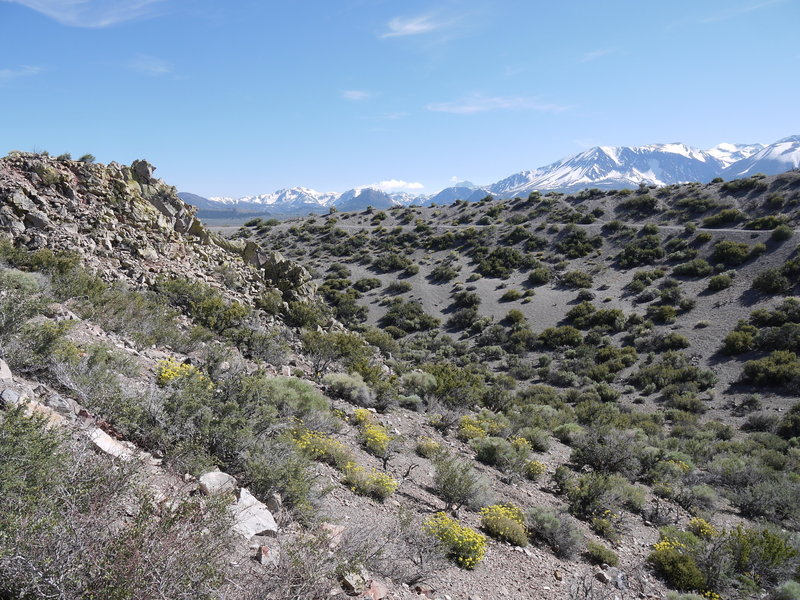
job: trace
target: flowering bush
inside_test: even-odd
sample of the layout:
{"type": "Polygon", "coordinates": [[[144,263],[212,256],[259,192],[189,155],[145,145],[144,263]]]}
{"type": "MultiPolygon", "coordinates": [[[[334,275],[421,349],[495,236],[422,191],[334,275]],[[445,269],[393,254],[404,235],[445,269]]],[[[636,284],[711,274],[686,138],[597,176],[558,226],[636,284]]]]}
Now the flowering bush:
{"type": "Polygon", "coordinates": [[[541,476],[547,472],[546,464],[536,460],[530,460],[525,463],[524,468],[524,476],[528,479],[532,481],[538,480],[541,476]]]}
{"type": "Polygon", "coordinates": [[[368,452],[376,456],[381,457],[386,456],[393,438],[384,427],[374,421],[371,413],[365,409],[356,409],[354,415],[354,419],[359,427],[361,443],[368,452]]]}
{"type": "Polygon", "coordinates": [[[180,362],[170,357],[159,362],[156,367],[156,381],[159,386],[165,386],[175,380],[190,376],[197,374],[205,378],[196,367],[189,364],[180,362]]]}
{"type": "Polygon", "coordinates": [[[524,522],[524,516],[520,508],[512,504],[500,504],[482,508],[480,512],[482,528],[493,538],[510,543],[517,546],[526,546],[528,542],[527,531],[524,522]]]}
{"type": "Polygon", "coordinates": [[[352,491],[358,494],[372,497],[381,501],[388,497],[396,491],[399,486],[398,482],[388,475],[375,470],[368,471],[363,467],[351,462],[344,467],[343,472],[343,483],[352,489],[352,491]]]}
{"type": "Polygon", "coordinates": [[[439,540],[445,546],[450,557],[461,567],[467,569],[472,569],[485,557],[486,543],[486,537],[468,527],[463,526],[457,521],[449,517],[443,512],[438,512],[423,523],[423,531],[439,540]]]}

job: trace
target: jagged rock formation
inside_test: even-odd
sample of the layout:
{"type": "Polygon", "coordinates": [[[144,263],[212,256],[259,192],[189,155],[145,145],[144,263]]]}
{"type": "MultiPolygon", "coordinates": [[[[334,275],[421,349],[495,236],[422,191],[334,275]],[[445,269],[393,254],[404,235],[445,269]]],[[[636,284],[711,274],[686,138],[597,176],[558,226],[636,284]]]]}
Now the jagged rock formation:
{"type": "Polygon", "coordinates": [[[223,239],[208,230],[195,215],[196,209],[182,202],[174,188],[153,177],[154,167],[144,160],[135,160],[131,166],[94,164],[27,153],[15,153],[0,160],[0,232],[13,237],[14,243],[32,249],[72,250],[79,253],[87,265],[109,282],[121,278],[135,284],[150,285],[160,276],[192,277],[222,287],[209,273],[221,267],[234,270],[243,285],[237,292],[241,301],[253,300],[267,286],[280,288],[286,300],[301,300],[313,297],[314,287],[306,270],[276,253],[257,252],[253,247],[223,239]]]}

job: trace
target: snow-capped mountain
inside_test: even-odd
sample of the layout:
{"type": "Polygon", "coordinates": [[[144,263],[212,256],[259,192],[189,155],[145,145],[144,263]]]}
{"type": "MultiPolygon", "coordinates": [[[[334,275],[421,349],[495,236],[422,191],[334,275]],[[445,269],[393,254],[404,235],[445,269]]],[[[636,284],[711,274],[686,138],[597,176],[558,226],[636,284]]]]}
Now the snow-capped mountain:
{"type": "Polygon", "coordinates": [[[765,147],[761,144],[740,144],[722,143],[706,151],[711,155],[722,163],[726,167],[751,156],[765,147]]]}
{"type": "Polygon", "coordinates": [[[681,144],[675,143],[650,145],[638,147],[596,147],[532,171],[523,171],[493,184],[489,189],[496,196],[505,197],[526,195],[535,190],[576,191],[587,187],[610,188],[635,187],[642,183],[650,185],[663,185],[693,181],[711,181],[723,167],[721,162],[709,153],[681,144]]]}
{"type": "Polygon", "coordinates": [[[534,191],[551,191],[573,192],[592,187],[611,189],[638,187],[642,184],[657,186],[689,182],[707,182],[717,177],[730,179],[758,173],[775,174],[800,167],[800,135],[794,135],[769,145],[723,143],[704,151],[680,143],[654,144],[636,147],[619,147],[599,146],[536,169],[518,172],[490,185],[478,186],[466,181],[459,182],[432,195],[416,195],[405,192],[388,193],[374,186],[358,187],[342,193],[322,193],[302,186],[279,190],[273,193],[239,198],[219,197],[207,199],[192,194],[182,193],[184,200],[208,212],[227,211],[244,214],[258,213],[282,216],[327,212],[332,206],[342,211],[362,210],[369,206],[379,209],[425,203],[448,204],[457,200],[478,201],[489,195],[499,198],[523,197],[534,191]]]}
{"type": "Polygon", "coordinates": [[[726,178],[734,178],[745,177],[756,173],[775,174],[800,167],[800,135],[794,135],[780,140],[768,146],[764,147],[757,152],[746,158],[731,165],[723,171],[722,176],[726,178]]]}
{"type": "Polygon", "coordinates": [[[336,193],[322,193],[315,190],[303,187],[295,187],[287,189],[282,189],[272,193],[238,198],[226,197],[210,197],[210,201],[226,205],[232,205],[251,204],[265,206],[271,206],[275,205],[284,206],[310,205],[329,206],[340,196],[336,193]]]}

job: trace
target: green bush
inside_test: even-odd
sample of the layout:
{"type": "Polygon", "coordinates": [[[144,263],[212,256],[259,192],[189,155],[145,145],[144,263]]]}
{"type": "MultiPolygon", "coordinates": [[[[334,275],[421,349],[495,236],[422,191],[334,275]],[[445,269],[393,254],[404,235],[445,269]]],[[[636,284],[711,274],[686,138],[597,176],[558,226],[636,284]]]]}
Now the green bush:
{"type": "Polygon", "coordinates": [[[540,539],[549,546],[557,557],[567,559],[572,558],[577,552],[583,541],[583,536],[577,526],[568,515],[543,507],[532,507],[525,515],[527,527],[534,539],[540,539]]]}
{"type": "Polygon", "coordinates": [[[591,541],[590,540],[587,544],[586,558],[591,562],[598,565],[606,564],[613,567],[619,565],[619,558],[616,553],[602,544],[591,541]]]}
{"type": "Polygon", "coordinates": [[[434,485],[435,493],[445,502],[447,511],[452,512],[456,511],[463,506],[473,506],[480,504],[488,489],[488,485],[485,479],[476,472],[470,463],[446,454],[441,454],[434,458],[434,485]]]}
{"type": "Polygon", "coordinates": [[[696,561],[692,555],[686,551],[685,545],[680,541],[664,538],[654,546],[647,561],[662,578],[672,587],[681,591],[701,590],[705,588],[706,578],[698,566],[696,561]]]}
{"type": "Polygon", "coordinates": [[[552,278],[552,273],[550,269],[544,266],[538,266],[531,270],[528,275],[527,281],[529,285],[534,286],[542,285],[550,282],[552,278]]]}
{"type": "Polygon", "coordinates": [[[781,386],[800,379],[800,361],[796,353],[782,350],[778,350],[773,352],[767,357],[746,362],[743,368],[743,380],[749,383],[771,387],[781,386]]]}
{"type": "Polygon", "coordinates": [[[523,514],[520,508],[512,504],[500,504],[482,508],[480,512],[481,516],[481,526],[492,538],[510,543],[515,546],[525,547],[528,543],[528,539],[523,514]]]}
{"type": "Polygon", "coordinates": [[[800,582],[794,581],[787,581],[774,589],[768,597],[768,600],[800,600],[800,582]]]}
{"type": "Polygon", "coordinates": [[[778,242],[782,242],[787,240],[791,238],[794,234],[794,230],[788,225],[784,224],[780,224],[773,230],[771,235],[771,239],[778,242]]]}
{"type": "Polygon", "coordinates": [[[714,292],[729,288],[732,284],[733,280],[731,275],[725,273],[716,275],[709,279],[707,289],[710,291],[714,292]]]}
{"type": "Polygon", "coordinates": [[[379,288],[382,284],[380,280],[376,278],[361,278],[353,283],[353,288],[361,292],[367,292],[379,288]]]}
{"type": "Polygon", "coordinates": [[[720,228],[747,220],[747,215],[737,209],[724,209],[716,214],[705,218],[702,223],[702,226],[706,228],[720,228]]]}
{"type": "Polygon", "coordinates": [[[568,325],[545,329],[539,336],[539,339],[542,344],[549,348],[555,349],[567,346],[575,347],[581,344],[583,337],[580,331],[574,327],[568,325]]]}
{"type": "Polygon", "coordinates": [[[591,275],[582,271],[570,271],[561,276],[560,281],[564,286],[575,289],[580,289],[589,288],[592,286],[593,280],[591,275]]]}
{"type": "Polygon", "coordinates": [[[666,252],[662,246],[661,240],[658,235],[644,235],[641,237],[625,245],[622,250],[617,256],[616,259],[620,267],[625,268],[630,268],[638,266],[653,264],[665,256],[666,252]]]}
{"type": "Polygon", "coordinates": [[[784,275],[781,269],[772,267],[765,270],[760,273],[753,279],[752,288],[760,291],[766,294],[778,294],[787,293],[791,288],[793,284],[786,275],[784,275]]]}
{"type": "Polygon", "coordinates": [[[710,259],[716,263],[721,263],[730,266],[737,266],[745,262],[750,256],[751,248],[745,243],[726,240],[716,242],[710,259]]]}
{"type": "Polygon", "coordinates": [[[705,277],[709,275],[714,271],[712,267],[705,259],[697,258],[688,262],[677,265],[673,268],[673,274],[678,276],[701,277],[705,277]]]}
{"type": "Polygon", "coordinates": [[[499,300],[501,302],[509,302],[518,300],[522,297],[522,293],[518,290],[514,289],[510,289],[502,294],[499,300]]]}

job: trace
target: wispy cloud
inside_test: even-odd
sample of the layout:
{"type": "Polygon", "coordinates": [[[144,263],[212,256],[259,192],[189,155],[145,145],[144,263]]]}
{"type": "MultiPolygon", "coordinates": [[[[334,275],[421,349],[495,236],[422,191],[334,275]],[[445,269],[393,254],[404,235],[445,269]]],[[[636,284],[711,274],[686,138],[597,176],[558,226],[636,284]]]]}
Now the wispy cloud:
{"type": "Polygon", "coordinates": [[[43,68],[38,66],[33,66],[25,65],[15,69],[7,68],[0,69],[0,83],[4,83],[18,78],[39,75],[43,70],[43,68]]]}
{"type": "Polygon", "coordinates": [[[540,102],[537,98],[510,96],[490,96],[474,95],[467,98],[454,101],[428,104],[425,108],[430,111],[467,115],[491,111],[510,110],[531,110],[547,112],[560,112],[566,110],[567,106],[540,102]]]}
{"type": "Polygon", "coordinates": [[[355,101],[360,101],[368,99],[373,95],[371,93],[363,90],[346,90],[341,92],[341,97],[348,100],[355,101]]]}
{"type": "Polygon", "coordinates": [[[735,7],[712,16],[701,20],[700,23],[713,23],[727,20],[741,16],[772,6],[785,3],[786,0],[766,0],[761,2],[751,3],[743,6],[735,7]]]}
{"type": "Polygon", "coordinates": [[[0,2],[10,2],[22,5],[39,12],[65,25],[77,27],[100,28],[111,26],[123,22],[151,15],[158,4],[162,4],[167,0],[0,0],[0,2]]]}
{"type": "Polygon", "coordinates": [[[374,185],[383,191],[412,190],[424,189],[424,185],[419,182],[411,182],[395,179],[390,179],[388,180],[381,181],[374,185]]]}
{"type": "Polygon", "coordinates": [[[430,15],[407,18],[398,17],[391,20],[387,25],[388,31],[384,32],[380,37],[384,38],[419,35],[434,31],[444,26],[444,23],[434,21],[430,15]]]}
{"type": "Polygon", "coordinates": [[[156,76],[166,75],[172,73],[172,66],[167,62],[155,56],[141,54],[138,55],[128,63],[128,67],[133,70],[147,75],[156,76]]]}
{"type": "Polygon", "coordinates": [[[588,52],[581,57],[580,62],[589,62],[600,58],[614,53],[617,49],[609,48],[600,49],[588,52]]]}

